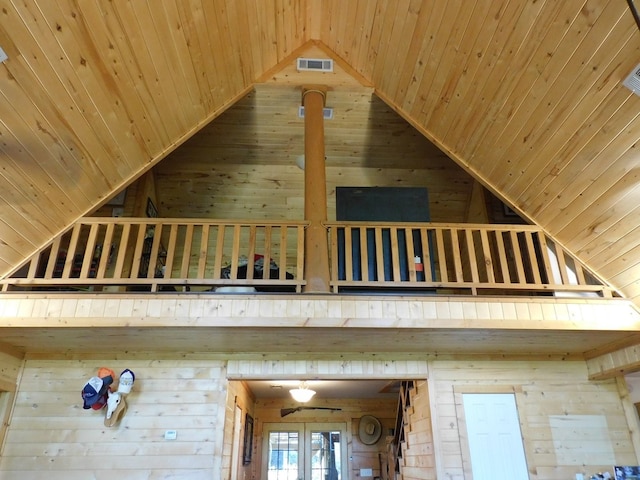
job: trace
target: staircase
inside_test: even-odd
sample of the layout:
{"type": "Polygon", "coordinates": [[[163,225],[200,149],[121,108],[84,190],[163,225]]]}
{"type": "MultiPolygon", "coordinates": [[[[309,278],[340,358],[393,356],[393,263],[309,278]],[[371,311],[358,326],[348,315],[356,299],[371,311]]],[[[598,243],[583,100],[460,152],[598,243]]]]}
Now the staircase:
{"type": "Polygon", "coordinates": [[[387,471],[383,471],[383,480],[436,480],[436,473],[433,449],[433,439],[428,390],[426,379],[419,381],[403,381],[400,390],[394,438],[388,445],[387,471]]]}

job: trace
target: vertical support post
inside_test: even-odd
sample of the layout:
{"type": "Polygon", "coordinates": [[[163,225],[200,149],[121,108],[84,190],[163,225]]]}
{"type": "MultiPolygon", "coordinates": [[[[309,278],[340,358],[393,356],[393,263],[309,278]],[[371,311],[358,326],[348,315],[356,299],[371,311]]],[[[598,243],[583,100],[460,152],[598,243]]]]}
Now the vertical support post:
{"type": "Polygon", "coordinates": [[[302,102],[305,112],[304,116],[305,132],[305,201],[304,212],[305,218],[309,223],[305,237],[305,273],[306,285],[303,292],[312,293],[326,293],[330,292],[329,253],[328,237],[324,223],[327,219],[327,207],[323,111],[326,97],[326,87],[309,86],[302,89],[302,102]]]}

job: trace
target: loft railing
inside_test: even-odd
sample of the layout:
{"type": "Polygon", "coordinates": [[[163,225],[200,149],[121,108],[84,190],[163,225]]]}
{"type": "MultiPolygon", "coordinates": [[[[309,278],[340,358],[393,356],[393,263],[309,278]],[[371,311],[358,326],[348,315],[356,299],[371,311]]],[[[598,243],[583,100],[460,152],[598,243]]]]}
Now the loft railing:
{"type": "MultiPolygon", "coordinates": [[[[246,288],[260,292],[302,292],[304,285],[304,255],[315,255],[304,251],[305,222],[271,222],[99,217],[83,219],[30,258],[20,269],[0,281],[3,291],[28,290],[152,291],[202,291],[246,288]]],[[[611,296],[613,292],[538,228],[531,226],[479,225],[469,224],[326,222],[330,244],[330,287],[333,292],[398,292],[494,294],[512,293],[599,296],[611,296]]]]}
{"type": "Polygon", "coordinates": [[[553,292],[557,294],[611,296],[612,291],[536,226],[512,225],[439,224],[396,223],[331,222],[329,226],[331,251],[331,284],[333,291],[354,291],[379,288],[433,289],[443,293],[449,291],[490,294],[520,291],[530,293],[553,292]]]}
{"type": "Polygon", "coordinates": [[[304,222],[271,222],[168,219],[110,218],[83,218],[67,233],[58,237],[40,252],[36,254],[16,273],[2,282],[4,291],[12,289],[71,289],[149,291],[204,291],[222,287],[241,286],[268,291],[271,287],[300,293],[303,284],[303,260],[304,222]]]}

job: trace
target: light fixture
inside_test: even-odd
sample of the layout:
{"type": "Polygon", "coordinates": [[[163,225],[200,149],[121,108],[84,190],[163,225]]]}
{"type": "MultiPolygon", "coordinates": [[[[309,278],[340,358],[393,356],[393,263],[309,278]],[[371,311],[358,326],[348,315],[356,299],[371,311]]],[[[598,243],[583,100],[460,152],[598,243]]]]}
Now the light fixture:
{"type": "Polygon", "coordinates": [[[290,393],[294,400],[300,403],[305,403],[311,400],[311,399],[316,393],[315,391],[308,388],[306,382],[301,382],[298,388],[292,389],[291,388],[290,393]]]}

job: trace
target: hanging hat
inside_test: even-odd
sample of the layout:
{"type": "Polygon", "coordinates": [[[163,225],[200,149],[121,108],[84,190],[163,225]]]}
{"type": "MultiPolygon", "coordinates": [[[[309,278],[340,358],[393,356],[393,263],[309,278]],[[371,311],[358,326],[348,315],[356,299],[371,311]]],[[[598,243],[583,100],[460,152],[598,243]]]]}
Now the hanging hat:
{"type": "Polygon", "coordinates": [[[106,399],[109,386],[113,380],[111,376],[103,378],[96,376],[89,378],[81,393],[83,400],[83,408],[88,409],[92,408],[99,411],[106,403],[106,399]]]}
{"type": "Polygon", "coordinates": [[[115,379],[115,374],[113,370],[106,367],[100,367],[98,370],[97,375],[98,377],[103,378],[110,376],[113,379],[115,379]]]}
{"type": "Polygon", "coordinates": [[[380,439],[382,431],[382,427],[380,421],[375,417],[371,415],[365,415],[360,418],[359,423],[359,427],[358,434],[361,442],[367,445],[371,445],[376,443],[380,439]]]}
{"type": "Polygon", "coordinates": [[[120,375],[118,387],[117,392],[126,394],[130,393],[132,387],[135,380],[135,376],[133,372],[129,369],[125,369],[120,375]]]}

